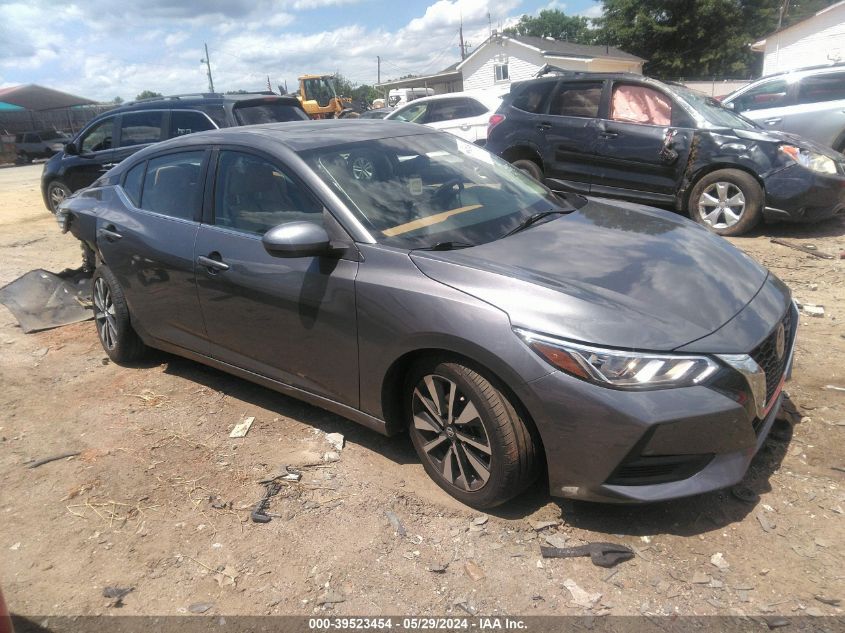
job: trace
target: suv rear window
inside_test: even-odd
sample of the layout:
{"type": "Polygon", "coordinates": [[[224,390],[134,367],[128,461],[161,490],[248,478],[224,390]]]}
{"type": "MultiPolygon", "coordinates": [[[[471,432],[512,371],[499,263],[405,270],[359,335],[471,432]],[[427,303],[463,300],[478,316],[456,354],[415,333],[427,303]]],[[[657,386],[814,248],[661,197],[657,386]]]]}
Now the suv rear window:
{"type": "Polygon", "coordinates": [[[164,112],[160,111],[143,111],[139,112],[126,113],[122,115],[120,147],[150,144],[162,140],[162,131],[164,112]]]}
{"type": "Polygon", "coordinates": [[[260,101],[234,104],[233,112],[237,125],[246,125],[304,120],[310,118],[301,108],[283,103],[260,101]]]}
{"type": "Polygon", "coordinates": [[[845,73],[827,73],[803,78],[799,84],[798,99],[799,104],[823,102],[837,100],[845,100],[845,73]]]}
{"type": "Polygon", "coordinates": [[[603,86],[603,82],[581,82],[579,83],[560,83],[549,107],[549,115],[597,118],[603,86]]]}
{"type": "Polygon", "coordinates": [[[171,110],[169,138],[175,137],[196,132],[214,129],[214,125],[205,114],[199,112],[186,110],[171,110]]]}
{"type": "Polygon", "coordinates": [[[547,81],[527,86],[512,100],[512,107],[531,113],[541,113],[552,89],[555,87],[556,83],[547,81]]]}

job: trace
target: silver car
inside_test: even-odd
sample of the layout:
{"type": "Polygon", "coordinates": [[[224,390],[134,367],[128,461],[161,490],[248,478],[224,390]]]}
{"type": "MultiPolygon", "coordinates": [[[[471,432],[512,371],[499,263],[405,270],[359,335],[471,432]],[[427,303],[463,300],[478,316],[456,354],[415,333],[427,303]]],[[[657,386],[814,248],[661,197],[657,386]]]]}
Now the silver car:
{"type": "Polygon", "coordinates": [[[841,152],[845,152],[845,63],[828,66],[802,69],[765,77],[734,92],[723,100],[723,104],[766,128],[792,133],[820,143],[841,152]]]}

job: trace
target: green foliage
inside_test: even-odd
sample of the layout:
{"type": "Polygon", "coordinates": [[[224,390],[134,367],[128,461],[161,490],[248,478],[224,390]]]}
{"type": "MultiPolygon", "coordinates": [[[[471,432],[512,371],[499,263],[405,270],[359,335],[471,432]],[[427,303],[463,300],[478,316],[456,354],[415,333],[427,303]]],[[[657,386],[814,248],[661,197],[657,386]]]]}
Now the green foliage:
{"type": "Polygon", "coordinates": [[[595,21],[597,28],[597,42],[614,46],[648,60],[644,68],[645,73],[662,78],[727,77],[750,77],[758,71],[762,56],[750,50],[750,45],[775,30],[782,7],[787,6],[782,25],[786,27],[833,3],[836,0],[605,0],[603,16],[595,21]]]}
{"type": "Polygon", "coordinates": [[[147,99],[149,98],[160,97],[164,96],[160,93],[148,90],[144,90],[136,96],[135,100],[147,99]]]}
{"type": "Polygon", "coordinates": [[[379,97],[379,93],[373,86],[365,84],[356,85],[340,73],[334,75],[334,82],[335,90],[338,96],[350,97],[355,101],[362,101],[370,104],[374,99],[379,97]]]}
{"type": "Polygon", "coordinates": [[[557,9],[552,10],[546,9],[540,11],[537,16],[522,15],[519,21],[515,26],[504,30],[504,34],[540,37],[551,37],[558,40],[590,45],[594,40],[595,32],[590,26],[590,20],[582,16],[569,16],[557,9]]]}
{"type": "Polygon", "coordinates": [[[119,105],[123,103],[123,98],[119,96],[115,96],[112,102],[113,104],[119,105]]]}

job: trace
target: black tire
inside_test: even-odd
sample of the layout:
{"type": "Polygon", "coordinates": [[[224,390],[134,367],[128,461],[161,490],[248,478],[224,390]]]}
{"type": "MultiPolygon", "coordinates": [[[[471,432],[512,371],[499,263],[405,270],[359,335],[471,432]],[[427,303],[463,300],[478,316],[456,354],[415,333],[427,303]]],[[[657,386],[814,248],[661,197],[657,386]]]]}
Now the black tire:
{"type": "Polygon", "coordinates": [[[477,371],[458,360],[445,357],[432,357],[417,363],[408,374],[404,385],[405,413],[414,447],[428,475],[445,491],[465,504],[478,509],[490,508],[505,502],[520,493],[535,480],[538,470],[537,445],[527,425],[508,396],[477,371]],[[448,394],[453,392],[451,412],[438,419],[434,419],[431,407],[435,401],[430,393],[436,393],[444,410],[449,406],[448,394]],[[430,424],[433,420],[439,430],[430,424]]]}
{"type": "Polygon", "coordinates": [[[64,199],[72,193],[68,186],[57,180],[55,180],[50,182],[47,188],[47,199],[49,203],[49,208],[54,214],[58,211],[58,207],[64,199]]]}
{"type": "Polygon", "coordinates": [[[544,178],[543,172],[540,166],[532,160],[528,159],[519,159],[512,162],[513,166],[519,169],[527,174],[537,181],[542,182],[544,178]]]}
{"type": "Polygon", "coordinates": [[[94,306],[95,322],[99,339],[108,357],[116,363],[126,363],[139,360],[147,349],[132,327],[128,308],[123,292],[113,273],[105,266],[100,265],[95,271],[92,281],[92,295],[94,306]]]}
{"type": "Polygon", "coordinates": [[[732,169],[722,169],[708,173],[695,183],[690,194],[688,209],[690,217],[713,232],[723,236],[738,236],[755,227],[761,220],[764,201],[763,189],[754,177],[743,171],[732,169]]]}

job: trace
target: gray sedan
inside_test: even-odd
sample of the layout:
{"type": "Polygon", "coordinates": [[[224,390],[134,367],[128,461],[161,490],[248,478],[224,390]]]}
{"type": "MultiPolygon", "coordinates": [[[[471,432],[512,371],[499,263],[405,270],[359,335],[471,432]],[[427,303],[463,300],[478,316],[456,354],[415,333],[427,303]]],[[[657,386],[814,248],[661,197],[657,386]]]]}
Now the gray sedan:
{"type": "Polygon", "coordinates": [[[321,121],[226,129],[189,135],[142,150],[63,204],[58,220],[98,254],[93,287],[97,331],[107,354],[118,363],[134,360],[149,346],[182,355],[328,409],[388,436],[407,431],[427,472],[444,490],[473,507],[491,507],[518,495],[543,472],[553,495],[622,502],[671,499],[728,486],[740,480],[773,423],[791,367],[797,317],[787,286],[724,240],[674,214],[632,204],[555,194],[488,152],[458,138],[413,124],[373,121],[321,121]]]}

